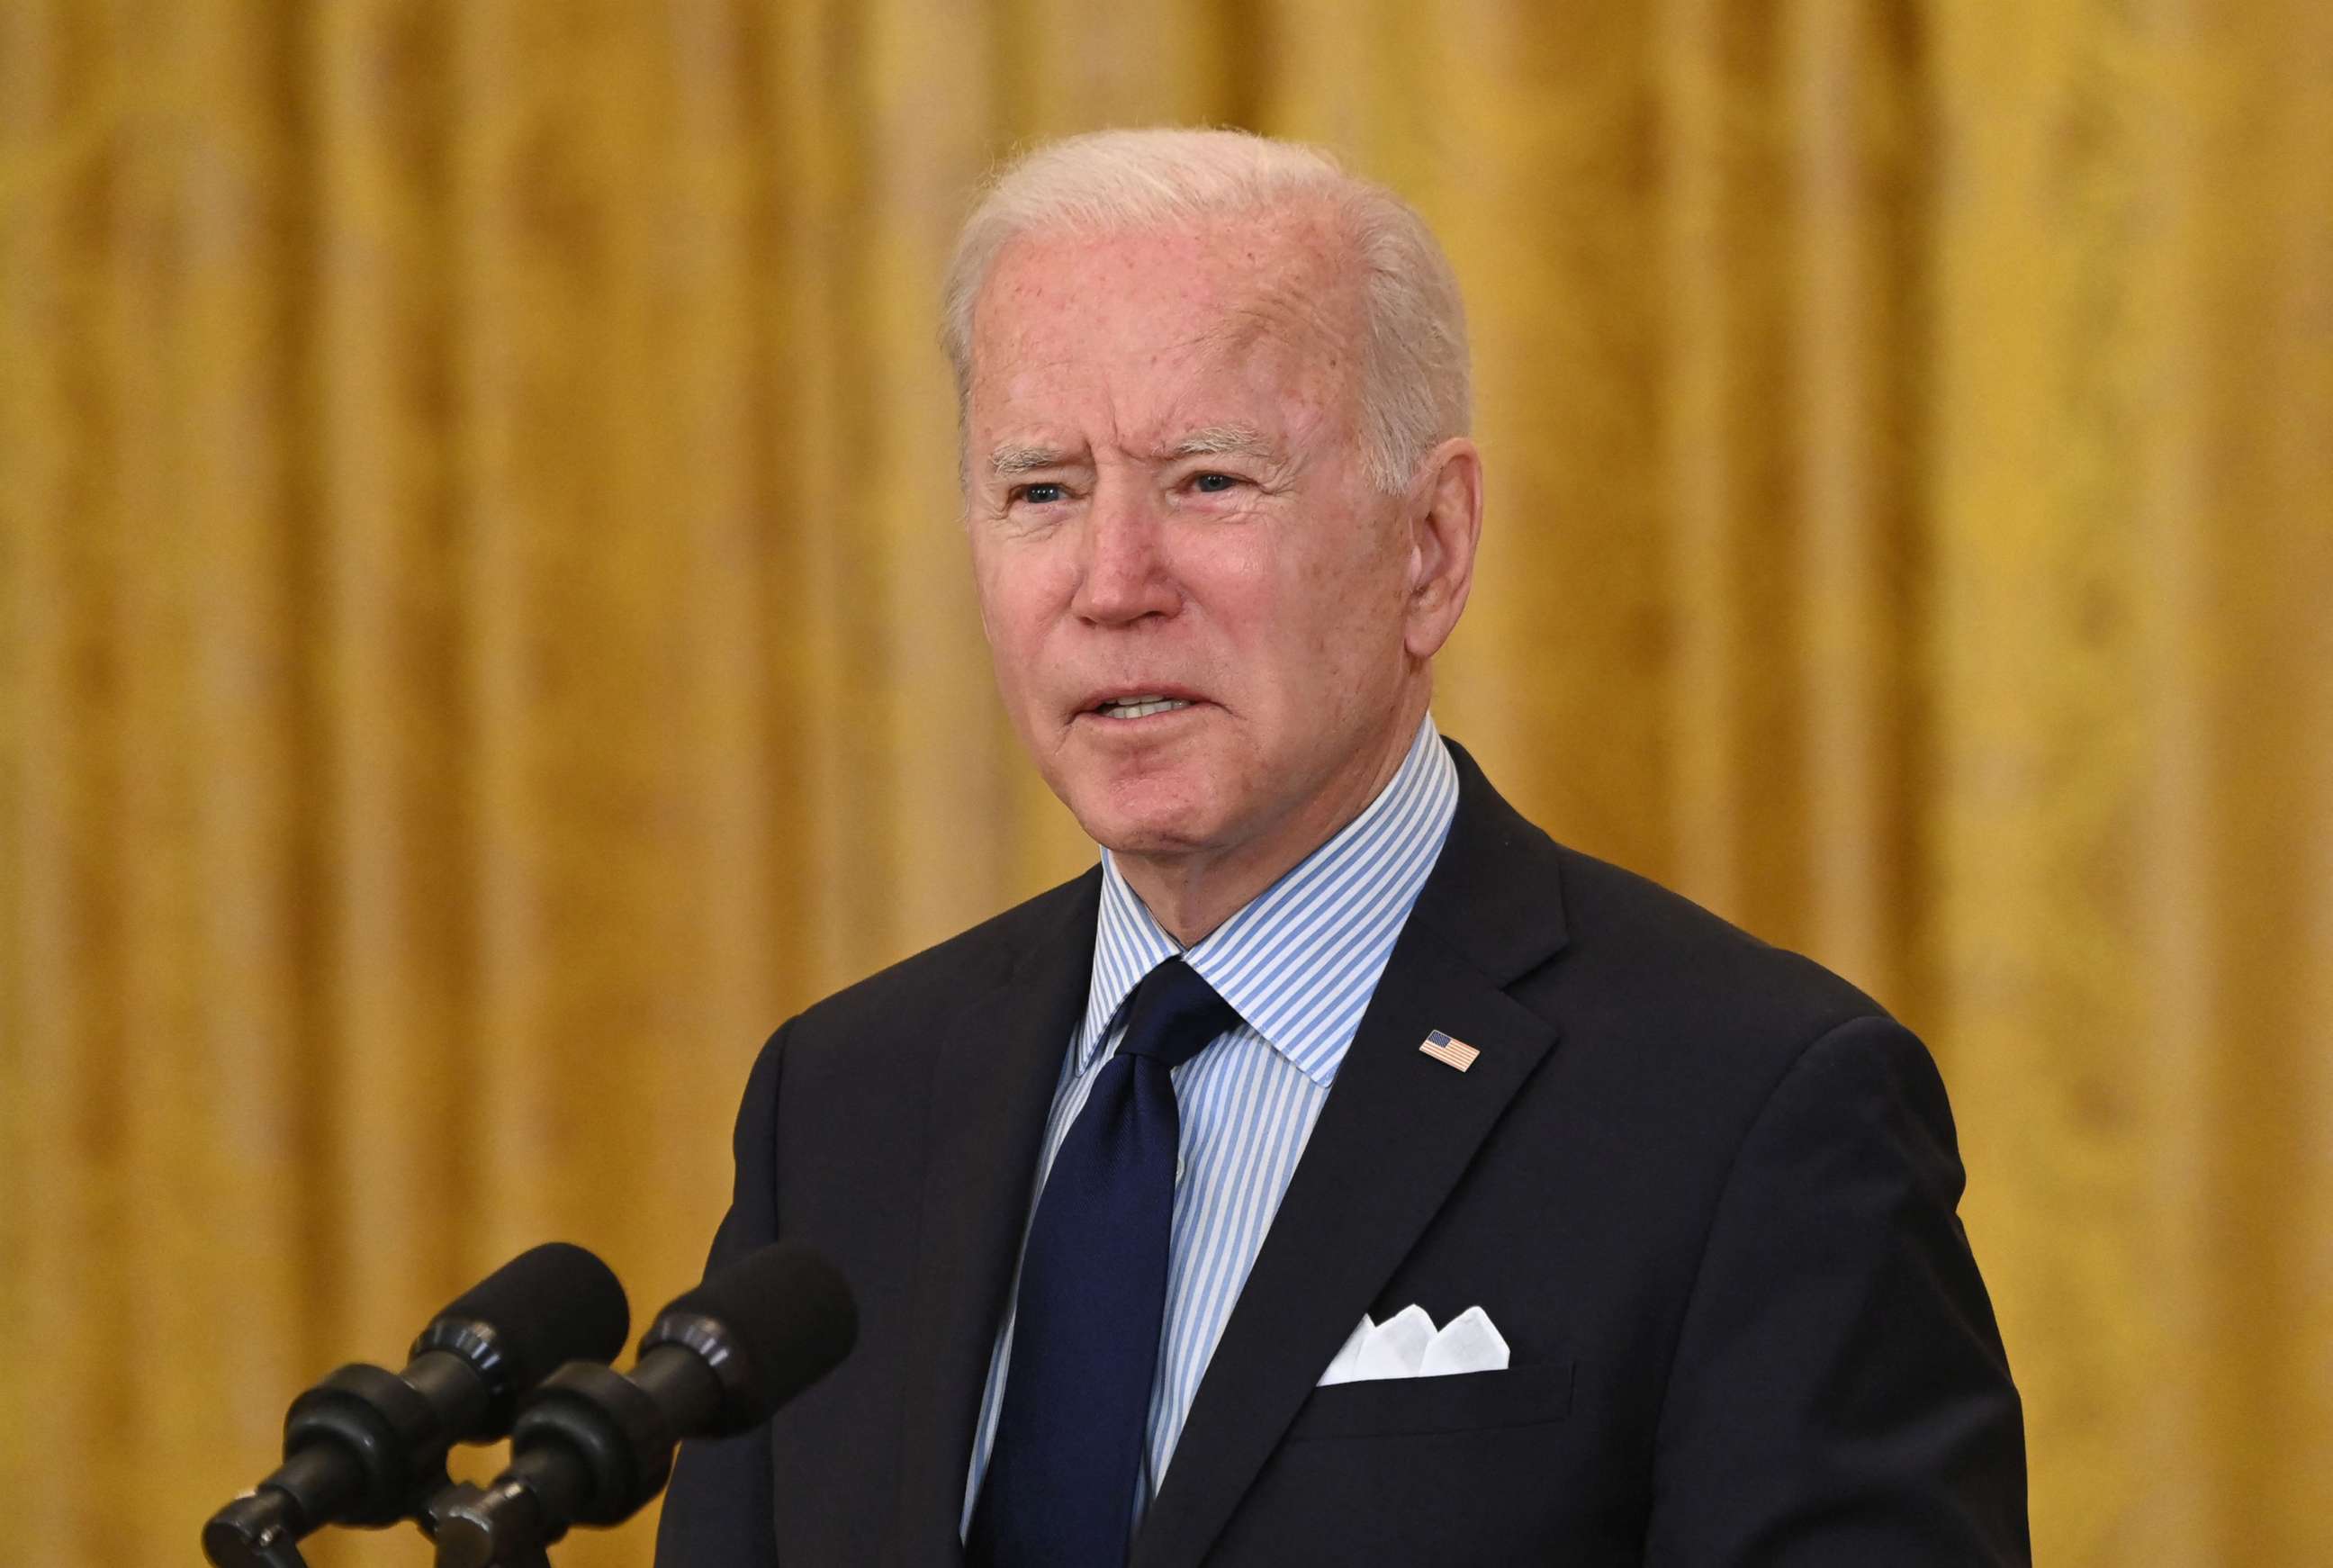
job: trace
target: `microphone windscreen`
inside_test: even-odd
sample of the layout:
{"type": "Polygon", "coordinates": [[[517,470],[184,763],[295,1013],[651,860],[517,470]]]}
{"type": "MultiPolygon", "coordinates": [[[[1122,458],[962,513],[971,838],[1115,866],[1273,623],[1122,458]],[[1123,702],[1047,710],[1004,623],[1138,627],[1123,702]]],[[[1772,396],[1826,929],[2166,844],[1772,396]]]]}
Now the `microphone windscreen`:
{"type": "Polygon", "coordinates": [[[621,1352],[629,1334],[629,1304],[622,1286],[610,1268],[587,1248],[555,1241],[539,1246],[514,1258],[448,1304],[433,1321],[482,1322],[491,1326],[501,1351],[511,1361],[517,1389],[531,1388],[571,1360],[610,1361],[621,1352]]]}
{"type": "Polygon", "coordinates": [[[673,1302],[658,1318],[695,1315],[711,1319],[727,1331],[744,1357],[766,1415],[838,1365],[856,1343],[857,1318],[854,1298],[840,1274],[817,1252],[800,1244],[782,1241],[766,1245],[708,1275],[701,1285],[673,1302]]]}

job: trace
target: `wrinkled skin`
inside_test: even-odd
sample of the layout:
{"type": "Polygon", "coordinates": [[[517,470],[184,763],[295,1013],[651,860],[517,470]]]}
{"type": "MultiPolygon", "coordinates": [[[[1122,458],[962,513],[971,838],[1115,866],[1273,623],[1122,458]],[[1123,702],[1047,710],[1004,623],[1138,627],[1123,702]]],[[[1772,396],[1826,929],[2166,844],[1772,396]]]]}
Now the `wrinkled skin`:
{"type": "Polygon", "coordinates": [[[1201,231],[1017,239],[1002,253],[976,303],[966,424],[967,524],[984,627],[1004,704],[1041,773],[1091,837],[1114,851],[1131,886],[1179,941],[1196,941],[1360,812],[1397,769],[1431,697],[1430,662],[1464,609],[1481,516],[1480,457],[1463,437],[1443,442],[1399,494],[1381,494],[1368,479],[1355,421],[1360,288],[1328,216],[1301,210],[1227,220],[1201,231]],[[1106,699],[1147,696],[1187,699],[1188,707],[1131,719],[1094,711],[1106,699]]]}

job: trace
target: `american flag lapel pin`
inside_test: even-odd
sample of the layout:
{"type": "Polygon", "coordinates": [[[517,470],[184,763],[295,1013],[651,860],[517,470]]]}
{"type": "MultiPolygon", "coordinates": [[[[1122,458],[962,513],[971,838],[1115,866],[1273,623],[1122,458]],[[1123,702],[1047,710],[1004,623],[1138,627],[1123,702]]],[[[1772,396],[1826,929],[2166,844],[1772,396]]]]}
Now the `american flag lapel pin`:
{"type": "Polygon", "coordinates": [[[1442,1031],[1436,1030],[1430,1033],[1419,1047],[1421,1053],[1461,1073],[1467,1071],[1481,1053],[1477,1049],[1454,1038],[1442,1031]]]}

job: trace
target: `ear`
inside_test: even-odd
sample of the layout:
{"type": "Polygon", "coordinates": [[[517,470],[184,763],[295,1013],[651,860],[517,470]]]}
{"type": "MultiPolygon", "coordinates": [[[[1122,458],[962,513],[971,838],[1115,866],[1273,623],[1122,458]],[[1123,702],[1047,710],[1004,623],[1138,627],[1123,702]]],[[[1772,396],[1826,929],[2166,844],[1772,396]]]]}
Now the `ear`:
{"type": "Polygon", "coordinates": [[[1405,641],[1411,657],[1423,660],[1438,652],[1457,622],[1470,592],[1483,505],[1481,453],[1470,439],[1459,436],[1442,442],[1426,460],[1407,503],[1409,559],[1409,596],[1406,614],[1405,641]]]}

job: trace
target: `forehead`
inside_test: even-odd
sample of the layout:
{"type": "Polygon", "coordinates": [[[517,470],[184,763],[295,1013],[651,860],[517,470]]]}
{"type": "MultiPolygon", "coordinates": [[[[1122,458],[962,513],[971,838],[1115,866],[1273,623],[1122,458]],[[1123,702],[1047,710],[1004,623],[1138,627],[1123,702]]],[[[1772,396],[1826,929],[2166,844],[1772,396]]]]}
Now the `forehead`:
{"type": "Polygon", "coordinates": [[[1361,296],[1345,243],[1326,214],[1298,212],[1218,219],[1201,228],[1016,238],[998,255],[974,313],[972,398],[975,418],[1094,396],[1119,405],[1172,400],[1179,395],[1280,392],[1314,401],[1333,395],[1351,372],[1361,296]]]}

